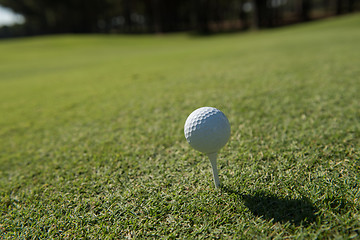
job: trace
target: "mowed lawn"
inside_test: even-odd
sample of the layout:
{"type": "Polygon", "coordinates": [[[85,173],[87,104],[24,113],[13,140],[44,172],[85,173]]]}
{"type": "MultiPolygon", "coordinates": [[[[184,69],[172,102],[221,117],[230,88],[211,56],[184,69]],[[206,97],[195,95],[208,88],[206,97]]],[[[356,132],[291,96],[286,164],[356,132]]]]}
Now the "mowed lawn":
{"type": "Polygon", "coordinates": [[[199,37],[181,34],[155,36],[87,35],[66,35],[0,40],[0,238],[41,239],[175,238],[192,239],[209,237],[227,239],[301,238],[340,239],[360,239],[360,14],[278,29],[239,34],[199,37]],[[223,188],[216,191],[213,183],[210,164],[206,156],[192,149],[184,139],[183,128],[187,116],[195,109],[204,106],[212,106],[224,111],[231,125],[231,139],[219,153],[218,166],[223,188]]]}

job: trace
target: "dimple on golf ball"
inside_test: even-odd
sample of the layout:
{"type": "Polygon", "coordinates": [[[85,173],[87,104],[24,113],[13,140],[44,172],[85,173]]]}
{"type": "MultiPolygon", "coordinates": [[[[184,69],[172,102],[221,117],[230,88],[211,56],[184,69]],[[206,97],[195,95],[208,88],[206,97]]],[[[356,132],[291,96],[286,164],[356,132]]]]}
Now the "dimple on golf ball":
{"type": "Polygon", "coordinates": [[[185,137],[190,145],[195,149],[201,152],[208,154],[217,152],[226,144],[230,137],[230,125],[228,120],[226,116],[219,110],[215,108],[211,107],[202,107],[192,112],[188,117],[185,123],[184,130],[185,137]]]}

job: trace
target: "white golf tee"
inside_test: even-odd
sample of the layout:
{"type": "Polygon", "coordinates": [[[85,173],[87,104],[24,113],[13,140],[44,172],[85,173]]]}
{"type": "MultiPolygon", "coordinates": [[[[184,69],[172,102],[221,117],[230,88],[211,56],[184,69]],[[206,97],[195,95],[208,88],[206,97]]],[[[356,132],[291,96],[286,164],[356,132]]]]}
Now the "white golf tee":
{"type": "Polygon", "coordinates": [[[217,189],[220,188],[220,183],[217,167],[217,152],[213,153],[207,154],[210,161],[212,167],[213,175],[215,186],[217,189]]]}

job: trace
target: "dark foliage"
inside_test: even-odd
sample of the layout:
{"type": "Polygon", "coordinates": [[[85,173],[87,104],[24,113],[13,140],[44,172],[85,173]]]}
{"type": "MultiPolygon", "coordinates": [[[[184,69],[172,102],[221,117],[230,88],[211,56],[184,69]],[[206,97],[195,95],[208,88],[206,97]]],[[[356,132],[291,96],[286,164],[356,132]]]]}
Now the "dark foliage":
{"type": "Polygon", "coordinates": [[[10,8],[24,16],[26,21],[23,27],[14,29],[0,28],[0,36],[9,36],[66,33],[162,33],[180,31],[195,31],[202,34],[207,34],[216,32],[237,31],[252,28],[270,28],[335,15],[356,11],[360,8],[359,0],[335,0],[331,1],[309,0],[200,0],[193,1],[189,0],[174,0],[170,1],[160,0],[93,0],[89,1],[79,0],[0,0],[0,5],[10,8]]]}

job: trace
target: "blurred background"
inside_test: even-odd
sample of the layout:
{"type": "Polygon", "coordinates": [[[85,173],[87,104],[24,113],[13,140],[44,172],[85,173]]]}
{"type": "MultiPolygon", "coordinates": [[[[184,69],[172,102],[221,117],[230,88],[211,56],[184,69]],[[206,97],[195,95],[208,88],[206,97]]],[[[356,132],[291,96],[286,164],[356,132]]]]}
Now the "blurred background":
{"type": "Polygon", "coordinates": [[[206,34],[237,31],[245,31],[250,29],[271,28],[345,14],[360,10],[360,0],[173,0],[169,1],[165,0],[59,0],[0,0],[0,37],[4,38],[59,33],[128,33],[132,34],[153,33],[163,33],[185,31],[201,34],[206,34]]]}

